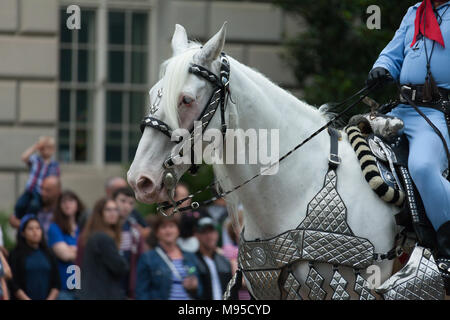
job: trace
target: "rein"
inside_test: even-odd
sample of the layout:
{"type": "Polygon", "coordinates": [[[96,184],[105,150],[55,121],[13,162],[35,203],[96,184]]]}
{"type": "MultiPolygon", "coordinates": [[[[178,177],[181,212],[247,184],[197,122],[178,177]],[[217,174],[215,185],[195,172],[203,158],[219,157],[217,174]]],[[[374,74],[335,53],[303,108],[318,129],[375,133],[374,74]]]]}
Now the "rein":
{"type": "MultiPolygon", "coordinates": [[[[354,94],[350,97],[339,103],[336,107],[342,106],[356,97],[361,95],[356,101],[351,104],[304,140],[298,144],[284,155],[276,162],[267,167],[262,171],[238,185],[227,191],[220,190],[217,194],[217,195],[207,200],[200,202],[192,202],[189,206],[179,207],[178,206],[188,199],[191,199],[195,196],[209,189],[213,189],[213,187],[217,185],[220,189],[220,185],[217,180],[213,182],[204,188],[180,200],[176,201],[165,202],[158,204],[157,212],[167,215],[165,210],[172,208],[174,208],[172,214],[176,212],[181,212],[193,209],[197,209],[201,206],[209,204],[220,198],[224,197],[242,187],[269,170],[276,164],[281,162],[302,146],[331,125],[331,124],[342,116],[353,107],[362,101],[368,94],[374,90],[374,87],[366,86],[354,94]]],[[[167,172],[164,177],[164,181],[166,181],[170,184],[177,180],[173,177],[171,172],[167,172]]],[[[340,162],[339,157],[330,155],[330,161],[338,163],[340,162]]],[[[175,188],[176,182],[173,185],[175,188]]],[[[223,115],[221,119],[224,119],[223,115]]]]}

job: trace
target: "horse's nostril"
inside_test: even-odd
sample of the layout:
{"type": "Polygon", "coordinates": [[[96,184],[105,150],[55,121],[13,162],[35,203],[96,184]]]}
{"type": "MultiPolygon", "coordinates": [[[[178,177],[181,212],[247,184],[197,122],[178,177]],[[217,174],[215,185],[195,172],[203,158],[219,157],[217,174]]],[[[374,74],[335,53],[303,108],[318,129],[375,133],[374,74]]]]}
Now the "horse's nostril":
{"type": "Polygon", "coordinates": [[[151,194],[155,188],[154,184],[151,179],[150,179],[146,177],[140,177],[137,182],[137,188],[142,192],[147,194],[151,194]]]}

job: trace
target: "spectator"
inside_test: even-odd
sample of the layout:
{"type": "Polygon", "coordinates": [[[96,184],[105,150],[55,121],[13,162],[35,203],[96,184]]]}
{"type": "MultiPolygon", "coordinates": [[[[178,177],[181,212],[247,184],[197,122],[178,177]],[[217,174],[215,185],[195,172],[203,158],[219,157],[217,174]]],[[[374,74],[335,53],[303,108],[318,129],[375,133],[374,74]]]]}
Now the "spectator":
{"type": "Polygon", "coordinates": [[[121,231],[118,208],[114,200],[106,198],[102,198],[97,202],[83,232],[80,237],[81,242],[84,248],[81,272],[81,287],[78,298],[82,299],[95,300],[99,299],[104,300],[108,299],[115,300],[126,299],[121,280],[128,271],[128,266],[126,260],[120,255],[119,250],[121,231]]]}
{"type": "Polygon", "coordinates": [[[2,227],[0,224],[0,300],[9,300],[9,296],[6,284],[6,280],[7,280],[11,277],[10,270],[9,266],[5,258],[6,257],[8,256],[8,252],[4,246],[3,237],[2,227]]]}
{"type": "Polygon", "coordinates": [[[207,300],[222,300],[223,294],[225,291],[228,283],[231,279],[231,265],[227,258],[217,252],[217,244],[219,236],[218,232],[215,227],[214,222],[211,217],[204,217],[199,220],[197,225],[196,236],[199,240],[199,249],[196,254],[199,261],[198,268],[199,278],[203,288],[203,294],[200,299],[207,300]]]}
{"type": "Polygon", "coordinates": [[[40,209],[42,205],[41,196],[41,188],[43,180],[47,177],[53,175],[59,177],[60,171],[58,162],[52,159],[52,157],[55,151],[55,140],[51,137],[40,137],[39,141],[25,151],[21,156],[21,160],[27,164],[30,170],[24,193],[18,199],[15,206],[15,216],[20,220],[26,213],[37,213],[40,209]]]}
{"type": "Polygon", "coordinates": [[[157,239],[154,233],[154,227],[155,223],[158,219],[158,215],[156,214],[150,214],[146,217],[146,221],[152,231],[150,234],[150,235],[146,240],[146,247],[150,249],[154,249],[157,245],[157,239]]]}
{"type": "Polygon", "coordinates": [[[134,209],[135,199],[133,190],[130,187],[118,188],[114,193],[113,196],[118,208],[122,225],[120,248],[121,253],[127,261],[130,267],[130,272],[123,278],[123,285],[128,298],[134,299],[134,294],[136,283],[136,276],[137,262],[144,249],[145,240],[151,230],[141,215],[134,209]]]}
{"type": "Polygon", "coordinates": [[[17,236],[17,245],[10,255],[10,265],[13,276],[11,282],[12,293],[18,300],[53,300],[57,298],[60,286],[60,280],[58,272],[56,259],[47,246],[43,234],[43,229],[39,221],[35,215],[28,214],[21,218],[21,221],[17,236]]]}
{"type": "MultiPolygon", "coordinates": [[[[224,256],[230,261],[232,270],[232,275],[234,275],[238,268],[238,247],[240,234],[240,230],[235,229],[232,222],[230,218],[227,218],[224,223],[224,228],[230,241],[223,245],[222,250],[224,256]]],[[[250,300],[250,294],[246,288],[246,284],[243,278],[241,287],[238,292],[238,300],[250,300]]],[[[243,224],[243,212],[241,207],[239,213],[239,225],[242,226],[243,224]]]]}
{"type": "Polygon", "coordinates": [[[106,197],[111,198],[113,197],[114,193],[117,189],[128,187],[128,184],[124,178],[115,176],[117,177],[111,177],[106,180],[105,185],[105,191],[106,197]]]}
{"type": "Polygon", "coordinates": [[[84,207],[78,196],[73,191],[65,191],[59,196],[53,218],[54,222],[50,225],[48,233],[48,244],[52,249],[57,257],[59,273],[61,280],[61,289],[58,298],[60,300],[73,300],[75,297],[73,291],[69,290],[67,283],[69,276],[67,272],[69,266],[74,264],[77,254],[77,240],[79,233],[77,222],[79,219],[84,209],[84,207]]]}
{"type": "Polygon", "coordinates": [[[194,253],[198,251],[199,247],[199,243],[198,238],[194,235],[197,222],[200,217],[199,211],[193,211],[189,210],[184,212],[183,213],[180,220],[180,236],[177,240],[178,246],[183,250],[187,252],[192,252],[194,253]]]}
{"type": "Polygon", "coordinates": [[[0,300],[9,300],[9,294],[6,282],[12,278],[12,275],[11,270],[8,263],[5,258],[2,252],[0,250],[0,300]]]}
{"type": "MultiPolygon", "coordinates": [[[[42,208],[37,212],[37,217],[43,227],[45,238],[53,218],[53,212],[56,206],[56,203],[61,192],[61,185],[59,177],[53,176],[48,176],[42,183],[41,190],[42,208]]],[[[20,224],[20,218],[14,215],[10,215],[10,224],[15,228],[19,228],[20,224]]]]}
{"type": "Polygon", "coordinates": [[[120,215],[126,224],[131,224],[138,230],[140,235],[145,239],[150,235],[151,229],[142,216],[135,208],[135,204],[136,202],[134,193],[132,189],[127,186],[116,190],[113,195],[113,198],[116,202],[118,206],[120,215]]]}
{"type": "Polygon", "coordinates": [[[158,243],[155,249],[144,253],[139,260],[138,265],[136,296],[138,300],[189,300],[197,298],[201,295],[201,286],[198,281],[197,264],[197,260],[194,254],[182,251],[176,244],[176,240],[179,235],[179,231],[176,218],[172,217],[168,217],[158,216],[154,226],[154,230],[158,243]]]}
{"type": "MultiPolygon", "coordinates": [[[[200,215],[197,211],[188,210],[182,213],[180,220],[180,236],[177,240],[177,243],[180,248],[185,251],[194,253],[198,251],[199,245],[198,239],[194,235],[195,228],[200,215]]],[[[189,196],[189,190],[187,185],[179,182],[175,190],[175,195],[174,200],[178,201],[185,198],[189,196]]],[[[188,199],[181,204],[180,207],[189,206],[191,203],[191,199],[188,199]]]]}
{"type": "MultiPolygon", "coordinates": [[[[222,246],[222,252],[224,256],[228,258],[231,264],[232,268],[233,275],[237,269],[238,265],[237,258],[238,254],[239,236],[239,230],[235,230],[233,226],[232,220],[228,217],[224,222],[223,229],[227,234],[227,238],[230,240],[222,246]]],[[[242,218],[241,211],[239,211],[239,222],[242,226],[242,218]]]]}
{"type": "MultiPolygon", "coordinates": [[[[116,190],[120,188],[127,187],[128,185],[125,179],[124,178],[115,176],[116,177],[111,177],[106,180],[105,185],[105,194],[107,198],[113,198],[113,195],[116,190]]],[[[87,211],[82,214],[82,215],[79,222],[79,226],[80,232],[82,231],[91,213],[91,212],[87,211]]]]}
{"type": "Polygon", "coordinates": [[[8,255],[8,253],[5,247],[4,246],[3,232],[2,227],[0,224],[0,253],[4,253],[3,254],[6,258],[8,255]]]}
{"type": "Polygon", "coordinates": [[[209,217],[213,219],[215,227],[218,231],[220,236],[218,242],[218,246],[221,247],[223,243],[227,241],[226,234],[224,239],[224,234],[222,228],[224,220],[228,217],[228,213],[225,200],[222,198],[217,198],[213,204],[205,208],[199,210],[202,217],[209,217]]]}

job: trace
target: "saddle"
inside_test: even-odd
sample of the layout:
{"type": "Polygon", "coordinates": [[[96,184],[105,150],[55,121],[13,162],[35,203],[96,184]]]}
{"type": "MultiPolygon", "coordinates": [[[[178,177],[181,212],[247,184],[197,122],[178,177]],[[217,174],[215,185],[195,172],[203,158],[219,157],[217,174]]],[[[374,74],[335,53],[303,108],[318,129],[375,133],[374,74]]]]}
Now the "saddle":
{"type": "Polygon", "coordinates": [[[377,194],[384,200],[399,206],[399,211],[395,217],[397,224],[404,227],[406,232],[415,235],[418,244],[433,251],[437,250],[436,233],[428,218],[420,195],[408,171],[408,164],[409,144],[407,138],[404,134],[399,133],[403,125],[400,119],[382,114],[358,115],[351,118],[345,130],[349,136],[350,142],[358,155],[364,152],[366,156],[358,157],[366,179],[377,194]],[[380,190],[389,190],[392,195],[391,199],[381,197],[380,190]],[[382,183],[375,189],[372,182],[377,176],[382,183]]]}

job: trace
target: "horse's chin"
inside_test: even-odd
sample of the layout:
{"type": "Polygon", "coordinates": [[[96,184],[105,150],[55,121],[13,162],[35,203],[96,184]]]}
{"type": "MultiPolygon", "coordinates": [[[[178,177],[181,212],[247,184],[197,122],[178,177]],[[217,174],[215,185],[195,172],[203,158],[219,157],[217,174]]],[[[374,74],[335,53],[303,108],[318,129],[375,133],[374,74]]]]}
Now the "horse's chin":
{"type": "Polygon", "coordinates": [[[154,193],[150,194],[149,194],[141,192],[136,192],[136,198],[139,202],[147,204],[151,204],[163,202],[168,201],[169,199],[167,195],[167,192],[165,188],[164,188],[154,193]]]}

